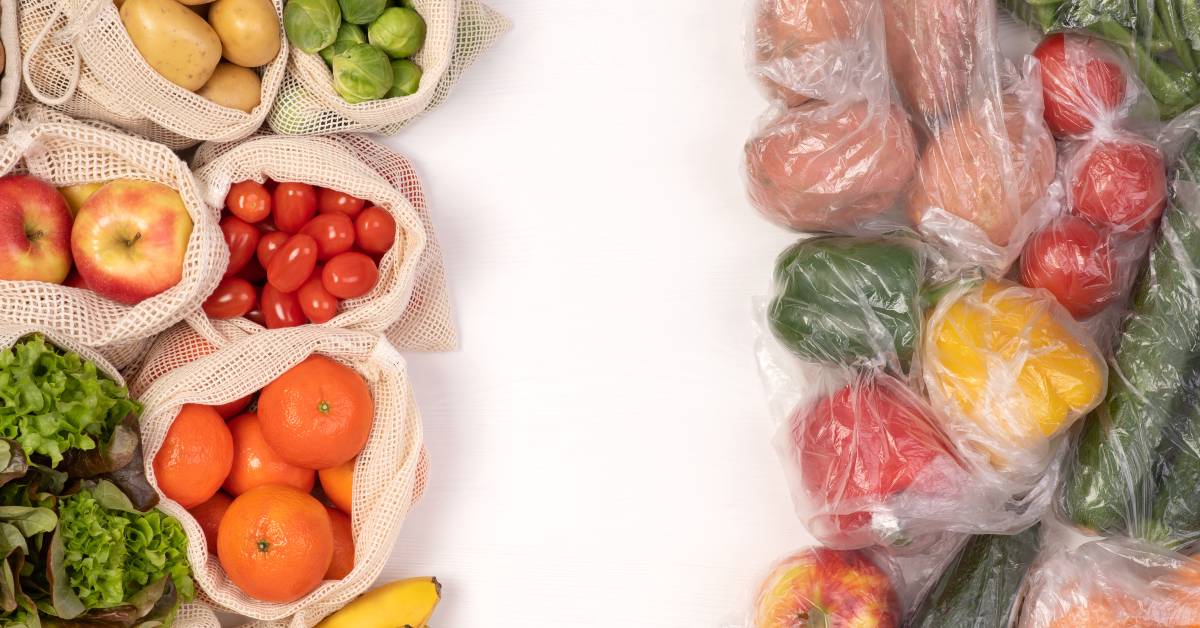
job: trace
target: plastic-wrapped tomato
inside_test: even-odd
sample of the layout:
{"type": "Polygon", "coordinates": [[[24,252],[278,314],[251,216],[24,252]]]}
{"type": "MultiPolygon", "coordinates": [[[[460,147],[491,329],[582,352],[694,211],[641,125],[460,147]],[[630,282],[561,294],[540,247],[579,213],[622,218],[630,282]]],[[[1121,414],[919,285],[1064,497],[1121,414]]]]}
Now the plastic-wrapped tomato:
{"type": "Polygon", "coordinates": [[[355,245],[355,225],[353,220],[344,213],[324,213],[315,217],[302,229],[301,233],[312,237],[317,245],[319,260],[326,261],[339,254],[350,250],[355,245]]]}
{"type": "Polygon", "coordinates": [[[279,248],[290,239],[290,235],[280,231],[274,231],[262,234],[256,249],[256,256],[259,263],[265,268],[269,265],[270,259],[279,248]]]}
{"type": "Polygon", "coordinates": [[[274,208],[273,212],[274,224],[278,230],[293,234],[298,233],[317,212],[317,196],[314,187],[305,183],[288,182],[278,184],[273,194],[274,208]]]}
{"type": "Polygon", "coordinates": [[[225,201],[225,208],[236,216],[249,223],[257,223],[266,219],[271,214],[271,193],[262,185],[252,180],[247,180],[232,185],[225,201]]]}
{"type": "Polygon", "coordinates": [[[357,245],[364,252],[375,255],[381,255],[391,248],[395,241],[396,235],[396,222],[390,213],[378,207],[373,206],[365,209],[355,220],[355,230],[357,237],[357,245]]]}
{"type": "Polygon", "coordinates": [[[1067,215],[1060,218],[1032,236],[1026,245],[1020,263],[1020,277],[1023,284],[1029,287],[1047,289],[1078,320],[1095,314],[1120,296],[1118,281],[1118,267],[1111,236],[1105,228],[1095,226],[1080,217],[1067,215]]]}
{"type": "Polygon", "coordinates": [[[268,284],[262,288],[261,299],[262,316],[266,327],[270,329],[298,326],[305,323],[305,317],[296,294],[283,292],[268,284]]]}
{"type": "Polygon", "coordinates": [[[271,257],[267,269],[268,283],[279,290],[288,293],[295,292],[312,275],[317,259],[317,244],[309,235],[297,234],[287,240],[271,257]]]}
{"type": "Polygon", "coordinates": [[[348,194],[321,187],[318,191],[318,211],[322,214],[340,213],[353,218],[361,212],[365,204],[364,200],[348,194]]]}
{"type": "Polygon", "coordinates": [[[367,255],[357,252],[346,252],[332,258],[325,266],[322,273],[322,282],[328,292],[341,299],[347,299],[359,297],[368,293],[374,287],[378,280],[378,270],[374,262],[367,255]]]}
{"type": "Polygon", "coordinates": [[[1098,119],[1110,115],[1120,107],[1126,96],[1128,79],[1114,52],[1103,41],[1080,35],[1053,34],[1045,38],[1033,53],[1040,63],[1043,92],[1045,120],[1054,135],[1060,137],[1085,134],[1093,130],[1098,119]]]}
{"type": "Polygon", "coordinates": [[[1164,160],[1161,153],[1155,146],[1135,136],[1125,135],[1115,139],[1098,141],[1085,147],[1067,168],[1067,178],[1072,182],[1069,202],[1073,211],[1095,222],[1107,224],[1119,229],[1142,231],[1156,224],[1167,203],[1167,185],[1164,160]]]}
{"type": "Polygon", "coordinates": [[[210,317],[216,319],[228,319],[242,316],[254,308],[256,301],[256,290],[250,282],[240,277],[226,277],[220,283],[216,289],[205,301],[202,307],[204,312],[210,317]]]}
{"type": "Polygon", "coordinates": [[[304,313],[310,322],[320,324],[327,322],[337,314],[339,300],[325,289],[321,277],[321,269],[318,269],[300,288],[297,293],[297,297],[304,313]]]}
{"type": "Polygon", "coordinates": [[[221,228],[225,242],[229,250],[229,263],[225,273],[226,277],[235,275],[241,271],[255,254],[260,235],[259,230],[254,226],[235,216],[230,215],[223,218],[220,223],[221,228]]]}

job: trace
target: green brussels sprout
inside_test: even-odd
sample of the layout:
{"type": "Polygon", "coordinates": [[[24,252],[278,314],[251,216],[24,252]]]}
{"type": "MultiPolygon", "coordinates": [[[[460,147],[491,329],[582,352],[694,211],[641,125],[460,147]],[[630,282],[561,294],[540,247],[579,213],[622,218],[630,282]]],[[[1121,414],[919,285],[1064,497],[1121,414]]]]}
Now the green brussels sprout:
{"type": "Polygon", "coordinates": [[[284,26],[289,42],[297,48],[305,52],[314,53],[332,44],[336,39],[341,21],[341,14],[336,0],[289,0],[284,10],[284,26]]]}
{"type": "Polygon", "coordinates": [[[384,11],[382,15],[368,26],[368,38],[370,43],[379,47],[390,56],[395,59],[411,57],[423,46],[426,34],[426,24],[422,17],[413,9],[397,7],[391,7],[384,11]]]}
{"type": "Polygon", "coordinates": [[[341,13],[343,21],[358,25],[367,24],[378,18],[388,6],[388,0],[338,0],[341,8],[341,13]]]}
{"type": "Polygon", "coordinates": [[[335,41],[331,45],[321,49],[320,54],[327,64],[332,64],[332,59],[333,55],[346,49],[355,44],[363,43],[367,43],[367,38],[365,33],[361,27],[354,24],[343,22],[339,28],[337,34],[335,41]]]}
{"type": "Polygon", "coordinates": [[[345,50],[334,55],[332,65],[334,89],[347,103],[354,104],[377,99],[384,97],[392,87],[394,79],[389,57],[381,50],[369,44],[355,44],[345,50]]]}
{"type": "Polygon", "coordinates": [[[394,79],[393,85],[386,97],[391,98],[411,95],[418,91],[422,74],[421,68],[415,63],[408,59],[398,59],[391,62],[394,79]]]}

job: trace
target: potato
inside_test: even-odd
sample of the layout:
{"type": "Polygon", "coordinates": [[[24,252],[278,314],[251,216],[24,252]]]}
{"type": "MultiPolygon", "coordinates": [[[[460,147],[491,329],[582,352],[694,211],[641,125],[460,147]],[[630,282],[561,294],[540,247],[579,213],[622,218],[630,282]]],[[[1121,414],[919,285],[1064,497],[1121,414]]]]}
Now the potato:
{"type": "Polygon", "coordinates": [[[271,0],[217,0],[210,8],[208,19],[222,41],[224,57],[230,62],[249,68],[269,64],[280,52],[280,19],[271,0]]]}
{"type": "Polygon", "coordinates": [[[211,76],[221,58],[221,42],[214,30],[198,15],[174,0],[125,0],[120,12],[122,21],[132,41],[147,63],[166,79],[186,89],[193,91],[203,86],[211,76]]]}
{"type": "Polygon", "coordinates": [[[192,6],[205,5],[213,3],[216,0],[176,0],[185,5],[192,6]]]}
{"type": "Polygon", "coordinates": [[[222,106],[249,112],[259,105],[261,97],[261,82],[257,72],[228,62],[223,62],[218,65],[210,80],[196,93],[222,106]]]}

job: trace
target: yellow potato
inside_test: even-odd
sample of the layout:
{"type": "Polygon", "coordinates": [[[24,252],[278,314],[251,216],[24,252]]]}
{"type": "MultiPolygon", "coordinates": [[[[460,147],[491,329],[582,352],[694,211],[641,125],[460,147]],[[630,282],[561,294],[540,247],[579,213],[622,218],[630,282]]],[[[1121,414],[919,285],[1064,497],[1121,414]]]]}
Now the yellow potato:
{"type": "Polygon", "coordinates": [[[210,4],[216,0],[176,0],[182,4],[191,6],[204,5],[210,4]]]}
{"type": "Polygon", "coordinates": [[[222,106],[249,112],[259,105],[261,97],[261,82],[257,73],[250,69],[226,62],[221,62],[210,80],[196,93],[222,106]]]}
{"type": "Polygon", "coordinates": [[[174,0],[125,0],[120,12],[122,21],[131,39],[148,64],[166,79],[188,90],[196,90],[203,86],[211,76],[221,58],[221,42],[214,30],[198,15],[174,0]]]}
{"type": "Polygon", "coordinates": [[[217,0],[210,8],[208,19],[222,42],[224,57],[232,63],[250,68],[268,64],[278,55],[281,46],[280,19],[271,0],[217,0]]]}

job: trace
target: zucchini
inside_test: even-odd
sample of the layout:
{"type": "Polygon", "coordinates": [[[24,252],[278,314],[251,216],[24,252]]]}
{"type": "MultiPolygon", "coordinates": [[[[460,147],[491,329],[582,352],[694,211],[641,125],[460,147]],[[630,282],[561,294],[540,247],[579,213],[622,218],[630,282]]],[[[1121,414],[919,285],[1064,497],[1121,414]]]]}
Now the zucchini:
{"type": "Polygon", "coordinates": [[[1036,525],[1015,535],[979,535],[971,537],[954,557],[938,579],[924,595],[906,626],[914,628],[1006,628],[1010,624],[1023,579],[1040,546],[1039,527],[1036,525]]]}

